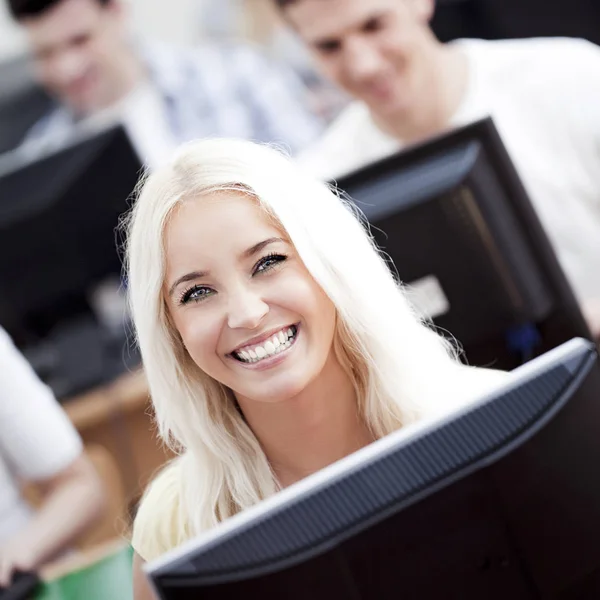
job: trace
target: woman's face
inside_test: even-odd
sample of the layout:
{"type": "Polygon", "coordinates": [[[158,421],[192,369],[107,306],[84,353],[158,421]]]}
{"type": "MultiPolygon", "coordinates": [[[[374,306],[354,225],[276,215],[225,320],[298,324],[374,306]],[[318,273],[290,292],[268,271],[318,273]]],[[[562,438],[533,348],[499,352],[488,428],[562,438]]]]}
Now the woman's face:
{"type": "Polygon", "coordinates": [[[255,201],[240,192],[221,192],[209,197],[183,203],[173,216],[166,230],[166,273],[164,292],[170,314],[190,356],[201,370],[233,391],[238,398],[267,402],[282,401],[296,396],[319,377],[332,352],[336,316],[334,306],[309,273],[285,235],[267,219],[255,201]]]}

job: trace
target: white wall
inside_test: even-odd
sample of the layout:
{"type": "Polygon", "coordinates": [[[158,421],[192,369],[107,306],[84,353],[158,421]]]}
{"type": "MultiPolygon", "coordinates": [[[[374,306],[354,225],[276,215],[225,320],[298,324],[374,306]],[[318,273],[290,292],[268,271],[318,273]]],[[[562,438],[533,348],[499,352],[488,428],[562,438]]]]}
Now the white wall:
{"type": "Polygon", "coordinates": [[[200,10],[204,0],[127,0],[131,6],[132,20],[135,31],[148,37],[178,44],[192,44],[198,41],[199,33],[201,29],[200,16],[200,10]]]}
{"type": "MultiPolygon", "coordinates": [[[[201,29],[200,16],[203,0],[124,0],[130,5],[134,30],[149,37],[180,44],[190,44],[197,41],[201,29]]],[[[11,20],[7,12],[5,0],[0,0],[0,60],[12,56],[21,52],[26,48],[25,41],[18,28],[11,20]]]]}
{"type": "Polygon", "coordinates": [[[5,0],[0,0],[0,60],[6,57],[19,53],[25,46],[24,41],[18,30],[11,21],[7,10],[5,0]]]}

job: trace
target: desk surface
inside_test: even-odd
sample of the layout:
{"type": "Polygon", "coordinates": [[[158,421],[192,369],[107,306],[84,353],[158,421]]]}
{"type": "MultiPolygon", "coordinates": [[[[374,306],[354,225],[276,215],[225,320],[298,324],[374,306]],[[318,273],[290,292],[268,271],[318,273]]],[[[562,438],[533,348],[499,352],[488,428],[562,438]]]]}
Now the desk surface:
{"type": "Polygon", "coordinates": [[[150,406],[148,387],[144,373],[141,369],[134,372],[124,374],[111,383],[81,395],[65,401],[62,406],[77,429],[81,431],[104,422],[116,414],[121,414],[139,410],[150,406]]]}
{"type": "MultiPolygon", "coordinates": [[[[148,483],[165,462],[173,458],[173,454],[160,440],[154,420],[147,382],[144,372],[140,369],[134,372],[126,373],[107,385],[68,400],[63,403],[63,408],[79,433],[86,447],[100,446],[106,449],[112,458],[109,467],[105,466],[106,473],[110,475],[109,483],[114,480],[113,471],[117,470],[129,511],[133,507],[148,483]]],[[[113,528],[112,533],[118,533],[118,529],[113,528]]]]}
{"type": "Polygon", "coordinates": [[[43,581],[50,582],[61,578],[72,573],[86,568],[106,558],[116,554],[130,547],[126,539],[115,538],[83,551],[79,551],[48,564],[42,568],[40,574],[43,581]]]}

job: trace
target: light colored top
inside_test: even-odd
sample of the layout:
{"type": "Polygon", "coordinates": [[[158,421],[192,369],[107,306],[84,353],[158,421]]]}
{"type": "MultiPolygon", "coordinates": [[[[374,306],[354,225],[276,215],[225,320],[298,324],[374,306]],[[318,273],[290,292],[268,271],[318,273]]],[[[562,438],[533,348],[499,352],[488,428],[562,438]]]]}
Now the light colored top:
{"type": "MultiPolygon", "coordinates": [[[[539,38],[526,40],[504,40],[500,41],[462,40],[454,42],[467,56],[469,67],[469,80],[463,100],[451,121],[451,126],[460,126],[491,115],[554,247],[558,257],[579,299],[600,298],[600,150],[600,48],[584,40],[561,38],[539,38]]],[[[300,155],[299,160],[307,170],[325,179],[338,177],[399,150],[403,144],[379,130],[365,105],[355,101],[332,125],[320,140],[300,155]]]]}
{"type": "MultiPolygon", "coordinates": [[[[142,151],[142,157],[152,156],[167,126],[169,131],[168,145],[177,144],[204,137],[236,137],[279,144],[294,154],[314,140],[322,130],[323,124],[311,109],[307,91],[293,71],[276,61],[268,59],[262,52],[247,44],[203,44],[190,49],[170,47],[162,44],[141,44],[141,54],[149,73],[149,83],[156,94],[150,95],[147,88],[138,90],[130,97],[133,102],[138,97],[141,102],[140,111],[137,116],[126,109],[124,117],[127,124],[131,124],[142,140],[139,123],[143,122],[147,130],[145,138],[153,135],[151,129],[159,127],[161,134],[155,135],[150,147],[142,151]],[[160,113],[159,121],[146,120],[160,113]]],[[[30,155],[51,150],[92,129],[98,124],[96,118],[77,120],[66,107],[57,104],[31,128],[19,150],[30,155]]],[[[132,103],[127,101],[118,106],[127,106],[132,103]]],[[[111,109],[99,118],[103,120],[111,109]]]]}
{"type": "MultiPolygon", "coordinates": [[[[144,561],[152,561],[187,541],[193,537],[183,500],[185,481],[182,470],[182,462],[188,457],[184,454],[169,463],[149,485],[143,497],[134,521],[131,543],[133,548],[144,561]]],[[[448,403],[440,411],[430,417],[436,418],[467,406],[471,402],[498,388],[509,380],[510,373],[501,371],[474,367],[458,366],[458,370],[461,391],[460,398],[448,395],[448,403]]]]}
{"type": "Polygon", "coordinates": [[[0,329],[0,545],[27,524],[32,512],[19,492],[19,481],[41,481],[55,476],[72,463],[82,452],[82,443],[76,431],[48,388],[39,380],[29,364],[17,350],[4,330],[0,329]]]}
{"type": "Polygon", "coordinates": [[[70,124],[66,111],[60,109],[52,125],[48,125],[48,130],[40,134],[34,129],[18,152],[30,153],[33,159],[36,154],[53,150],[49,145],[69,143],[71,134],[74,142],[78,136],[86,136],[98,131],[121,124],[127,133],[130,141],[138,157],[143,164],[153,170],[167,163],[171,158],[180,144],[170,125],[166,105],[160,91],[151,82],[145,81],[117,103],[82,119],[75,124],[70,124]],[[49,139],[50,131],[56,131],[57,135],[49,139]],[[65,112],[65,121],[60,120],[58,116],[65,112]]]}
{"type": "Polygon", "coordinates": [[[144,83],[128,96],[122,106],[122,122],[142,162],[152,169],[158,168],[171,159],[179,144],[169,125],[166,106],[160,93],[157,88],[149,83],[144,83]]]}
{"type": "Polygon", "coordinates": [[[154,479],[147,488],[140,504],[134,521],[131,542],[132,547],[144,561],[152,561],[172,549],[180,545],[192,537],[186,524],[188,520],[183,509],[182,492],[183,480],[181,462],[183,457],[179,457],[168,464],[154,479]]]}

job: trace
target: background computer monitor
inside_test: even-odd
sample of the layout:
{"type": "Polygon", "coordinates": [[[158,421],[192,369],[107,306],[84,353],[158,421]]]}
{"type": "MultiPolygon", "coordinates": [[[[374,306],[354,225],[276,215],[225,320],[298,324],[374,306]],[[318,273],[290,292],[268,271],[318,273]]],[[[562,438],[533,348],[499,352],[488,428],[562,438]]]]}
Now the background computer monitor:
{"type": "Polygon", "coordinates": [[[19,153],[4,157],[0,165],[0,324],[10,333],[38,371],[60,397],[80,391],[114,375],[115,370],[123,370],[123,357],[129,356],[119,348],[118,357],[105,352],[108,347],[92,301],[95,286],[112,279],[119,285],[122,269],[122,258],[116,250],[120,240],[116,230],[121,215],[129,208],[131,195],[140,175],[141,163],[122,127],[117,126],[79,140],[34,160],[22,158],[19,153]]]}
{"type": "Polygon", "coordinates": [[[494,39],[540,37],[578,37],[587,39],[595,43],[600,43],[600,4],[595,0],[437,0],[432,27],[439,39],[447,41],[459,38],[471,38],[494,39]]]}
{"type": "Polygon", "coordinates": [[[577,302],[492,121],[487,118],[375,163],[337,180],[337,186],[351,197],[365,214],[372,226],[372,232],[380,247],[391,257],[401,281],[406,284],[416,306],[424,306],[442,333],[454,336],[462,346],[469,364],[495,367],[507,370],[576,336],[592,338],[577,302]]]}
{"type": "Polygon", "coordinates": [[[446,417],[396,432],[242,513],[148,566],[150,577],[164,600],[256,598],[293,600],[345,598],[360,600],[432,599],[459,600],[590,599],[600,597],[600,478],[596,475],[600,454],[600,373],[593,344],[576,339],[517,369],[502,388],[446,417]]]}

